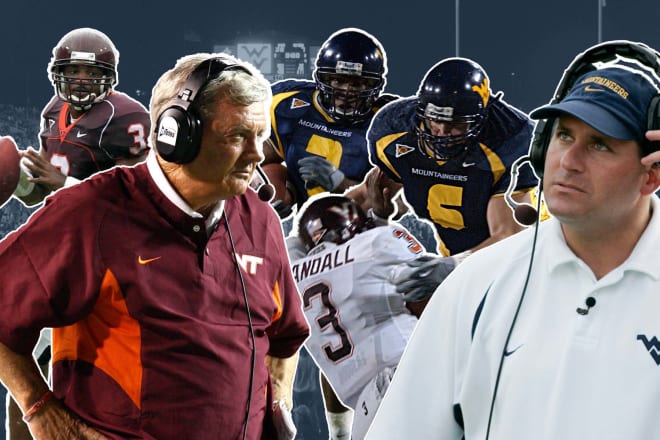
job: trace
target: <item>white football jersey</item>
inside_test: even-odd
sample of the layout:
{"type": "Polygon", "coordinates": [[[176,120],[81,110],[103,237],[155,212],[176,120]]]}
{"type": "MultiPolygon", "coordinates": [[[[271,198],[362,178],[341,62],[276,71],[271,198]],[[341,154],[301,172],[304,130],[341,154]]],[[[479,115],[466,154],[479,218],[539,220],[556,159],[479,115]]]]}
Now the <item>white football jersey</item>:
{"type": "Polygon", "coordinates": [[[308,350],[333,387],[338,397],[347,405],[354,409],[359,394],[367,383],[379,372],[385,368],[397,365],[417,320],[407,309],[401,295],[396,292],[392,280],[405,262],[414,259],[425,251],[423,247],[406,229],[389,225],[375,228],[359,234],[344,244],[323,243],[312,250],[309,255],[292,261],[292,271],[302,297],[304,311],[311,328],[311,335],[305,344],[308,350]]]}

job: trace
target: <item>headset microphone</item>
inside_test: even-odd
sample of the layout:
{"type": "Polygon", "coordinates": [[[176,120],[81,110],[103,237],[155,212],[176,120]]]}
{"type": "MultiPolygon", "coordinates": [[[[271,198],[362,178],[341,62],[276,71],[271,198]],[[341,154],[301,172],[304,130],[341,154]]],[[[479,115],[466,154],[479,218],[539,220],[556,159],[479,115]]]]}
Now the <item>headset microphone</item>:
{"type": "Polygon", "coordinates": [[[514,219],[520,224],[524,226],[531,226],[537,221],[539,213],[532,205],[525,203],[518,203],[512,198],[512,194],[517,184],[518,176],[520,167],[529,162],[529,156],[522,156],[513,163],[511,170],[511,174],[510,183],[504,195],[505,202],[506,202],[513,212],[514,219]]]}
{"type": "Polygon", "coordinates": [[[275,194],[275,190],[274,186],[270,183],[266,175],[261,166],[257,164],[252,180],[250,182],[250,187],[257,192],[259,199],[265,202],[267,202],[271,200],[275,194]]]}

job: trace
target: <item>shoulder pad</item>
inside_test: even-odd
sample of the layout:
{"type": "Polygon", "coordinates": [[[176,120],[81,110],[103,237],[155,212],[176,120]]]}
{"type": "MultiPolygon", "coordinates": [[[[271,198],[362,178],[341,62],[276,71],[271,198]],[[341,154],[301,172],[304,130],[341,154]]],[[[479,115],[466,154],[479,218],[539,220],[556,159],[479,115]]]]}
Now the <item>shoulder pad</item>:
{"type": "Polygon", "coordinates": [[[386,94],[381,94],[378,99],[374,102],[374,109],[377,110],[387,104],[395,100],[401,98],[397,95],[390,94],[384,93],[386,94]]]}
{"type": "Polygon", "coordinates": [[[493,148],[506,140],[515,136],[522,131],[526,127],[534,126],[526,114],[502,100],[498,100],[491,105],[488,109],[487,119],[484,125],[484,129],[479,136],[479,141],[489,146],[489,148],[493,148]]]}
{"type": "Polygon", "coordinates": [[[310,80],[285,79],[276,82],[271,85],[273,95],[292,91],[315,90],[316,88],[316,83],[310,80]]]}
{"type": "Polygon", "coordinates": [[[114,90],[105,100],[111,102],[115,108],[115,114],[144,113],[148,114],[146,107],[140,102],[134,98],[130,96],[125,93],[114,90]]]}
{"type": "Polygon", "coordinates": [[[414,121],[416,105],[416,100],[409,98],[399,98],[392,101],[378,111],[371,126],[374,131],[380,133],[380,136],[387,134],[409,131],[414,127],[414,121]]]}

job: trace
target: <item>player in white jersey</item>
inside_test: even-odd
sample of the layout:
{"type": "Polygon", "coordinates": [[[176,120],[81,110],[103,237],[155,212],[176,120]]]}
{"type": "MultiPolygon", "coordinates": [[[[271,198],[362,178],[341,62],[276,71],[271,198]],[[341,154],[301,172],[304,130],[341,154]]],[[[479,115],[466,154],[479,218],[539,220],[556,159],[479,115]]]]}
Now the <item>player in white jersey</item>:
{"type": "MultiPolygon", "coordinates": [[[[397,292],[395,283],[401,273],[406,273],[407,263],[420,258],[427,259],[422,245],[403,227],[391,225],[375,226],[352,200],[345,197],[324,195],[314,199],[304,207],[298,222],[298,237],[309,253],[299,258],[293,257],[292,268],[303,302],[304,311],[311,328],[311,335],[305,345],[333,389],[323,386],[330,432],[332,439],[347,438],[350,422],[344,422],[342,428],[333,427],[332,390],[342,403],[354,410],[352,440],[363,438],[417,321],[406,302],[427,299],[435,286],[409,291],[405,296],[397,292]]],[[[291,248],[290,255],[300,254],[298,249],[291,248]]]]}

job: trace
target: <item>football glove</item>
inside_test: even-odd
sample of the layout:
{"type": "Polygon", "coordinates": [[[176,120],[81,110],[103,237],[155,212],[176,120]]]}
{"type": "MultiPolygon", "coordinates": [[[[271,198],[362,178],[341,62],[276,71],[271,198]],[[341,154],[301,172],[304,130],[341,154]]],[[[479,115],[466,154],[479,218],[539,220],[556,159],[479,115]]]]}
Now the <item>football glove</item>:
{"type": "Polygon", "coordinates": [[[456,266],[456,260],[451,257],[441,257],[429,255],[423,255],[418,258],[410,261],[406,263],[407,267],[397,274],[393,281],[396,286],[396,291],[403,295],[405,302],[415,302],[424,300],[430,297],[442,282],[456,266]]]}
{"type": "Polygon", "coordinates": [[[345,178],[344,173],[336,168],[329,161],[322,157],[318,156],[311,156],[302,158],[298,161],[299,171],[301,177],[305,182],[306,189],[310,189],[319,186],[323,187],[326,191],[331,191],[337,188],[345,178]]]}

